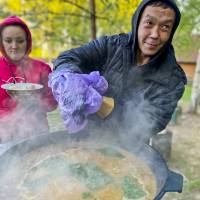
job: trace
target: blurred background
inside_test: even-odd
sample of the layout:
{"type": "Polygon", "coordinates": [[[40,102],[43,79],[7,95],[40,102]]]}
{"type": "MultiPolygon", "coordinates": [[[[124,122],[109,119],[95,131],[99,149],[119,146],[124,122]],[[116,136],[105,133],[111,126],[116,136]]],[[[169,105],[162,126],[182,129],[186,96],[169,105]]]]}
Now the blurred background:
{"type": "MultiPolygon", "coordinates": [[[[17,15],[26,21],[32,31],[33,39],[33,50],[32,55],[51,61],[60,52],[80,45],[100,36],[105,35],[117,34],[123,32],[128,33],[131,29],[131,17],[141,0],[41,0],[0,0],[0,20],[11,15],[17,15]]],[[[200,15],[200,0],[178,0],[177,3],[178,3],[182,13],[182,20],[174,39],[174,44],[179,62],[194,62],[197,55],[197,51],[200,46],[200,15]]]]}

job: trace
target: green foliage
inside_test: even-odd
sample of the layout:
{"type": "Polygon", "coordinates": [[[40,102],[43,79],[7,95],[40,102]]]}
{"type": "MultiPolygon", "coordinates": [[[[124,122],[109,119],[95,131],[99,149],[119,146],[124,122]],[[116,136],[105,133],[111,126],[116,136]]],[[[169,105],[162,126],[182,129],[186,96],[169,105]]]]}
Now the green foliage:
{"type": "Polygon", "coordinates": [[[200,190],[200,179],[195,180],[189,181],[185,183],[185,188],[184,186],[185,191],[190,192],[194,192],[196,190],[200,190]]]}
{"type": "MultiPolygon", "coordinates": [[[[89,1],[81,0],[45,0],[41,1],[29,0],[0,0],[0,20],[10,15],[17,15],[26,21],[30,28],[33,36],[33,49],[32,56],[41,57],[50,61],[60,53],[61,51],[78,46],[91,40],[90,25],[90,8],[89,1]]],[[[98,36],[130,31],[131,27],[130,28],[131,17],[140,0],[96,0],[96,12],[97,34],[97,38],[98,36]]]]}
{"type": "Polygon", "coordinates": [[[174,45],[178,56],[184,57],[187,56],[188,52],[194,51],[193,52],[197,51],[200,47],[200,17],[199,12],[200,14],[200,7],[197,5],[200,5],[200,0],[178,0],[178,4],[180,8],[182,16],[180,25],[179,26],[175,35],[174,41],[174,45]],[[183,52],[186,52],[186,55],[183,54],[183,52]]]}
{"type": "Polygon", "coordinates": [[[129,32],[131,29],[131,22],[132,16],[135,10],[139,4],[141,0],[103,0],[104,3],[98,4],[98,9],[97,16],[104,16],[105,20],[98,20],[97,24],[99,29],[99,35],[104,35],[104,34],[108,35],[113,34],[117,34],[123,32],[129,32]]]}
{"type": "MultiPolygon", "coordinates": [[[[32,56],[41,57],[50,61],[62,51],[78,46],[91,40],[90,23],[90,8],[89,1],[81,0],[45,0],[41,1],[29,0],[0,0],[0,20],[10,15],[17,15],[27,22],[31,30],[33,37],[33,49],[32,56]]],[[[139,4],[141,0],[96,0],[96,14],[97,36],[115,34],[123,32],[129,32],[131,29],[131,21],[132,15],[139,4]]],[[[200,10],[199,6],[200,0],[178,0],[179,5],[182,13],[182,20],[175,36],[174,43],[177,54],[180,55],[185,49],[189,51],[200,48],[200,43],[193,39],[192,38],[192,30],[200,31],[200,20],[199,16],[200,10]]]]}
{"type": "Polygon", "coordinates": [[[182,98],[180,99],[184,102],[189,102],[191,100],[191,96],[192,86],[190,83],[188,86],[187,84],[182,98]]]}

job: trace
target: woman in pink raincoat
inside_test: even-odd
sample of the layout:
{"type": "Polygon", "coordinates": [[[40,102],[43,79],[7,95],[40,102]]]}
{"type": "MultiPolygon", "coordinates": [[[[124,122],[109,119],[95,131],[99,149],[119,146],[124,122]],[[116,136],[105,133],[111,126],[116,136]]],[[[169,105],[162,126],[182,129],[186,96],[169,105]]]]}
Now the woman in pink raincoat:
{"type": "Polygon", "coordinates": [[[48,86],[48,76],[51,71],[50,66],[42,61],[31,58],[29,56],[32,46],[32,42],[31,33],[28,27],[19,17],[15,16],[11,16],[3,20],[0,24],[0,49],[2,56],[0,57],[0,141],[7,141],[13,138],[23,138],[32,135],[37,134],[48,131],[47,112],[54,110],[56,108],[57,104],[52,95],[51,91],[48,86]],[[6,90],[1,87],[4,83],[20,83],[18,82],[27,83],[33,83],[42,84],[43,88],[34,100],[35,101],[27,99],[27,105],[30,103],[30,106],[24,106],[21,109],[18,102],[8,94],[6,90]]]}

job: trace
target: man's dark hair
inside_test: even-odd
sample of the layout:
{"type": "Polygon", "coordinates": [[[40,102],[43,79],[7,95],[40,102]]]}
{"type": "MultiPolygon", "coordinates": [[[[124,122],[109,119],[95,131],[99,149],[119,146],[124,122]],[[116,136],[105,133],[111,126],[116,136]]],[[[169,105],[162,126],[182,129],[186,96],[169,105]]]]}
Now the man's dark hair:
{"type": "MultiPolygon", "coordinates": [[[[172,8],[173,10],[173,6],[167,1],[163,1],[156,0],[152,1],[151,2],[147,4],[147,6],[151,6],[160,7],[165,8],[163,9],[172,8]]],[[[171,1],[175,3],[175,0],[171,0],[171,1]]]]}

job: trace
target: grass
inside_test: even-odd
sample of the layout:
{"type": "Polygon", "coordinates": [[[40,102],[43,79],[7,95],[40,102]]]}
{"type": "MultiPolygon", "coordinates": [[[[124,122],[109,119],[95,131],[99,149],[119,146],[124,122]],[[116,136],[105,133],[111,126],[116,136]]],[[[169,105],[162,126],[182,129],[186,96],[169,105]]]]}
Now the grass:
{"type": "Polygon", "coordinates": [[[183,95],[181,99],[184,103],[188,103],[189,102],[191,98],[192,86],[193,85],[189,84],[188,85],[187,84],[183,95]]]}
{"type": "Polygon", "coordinates": [[[50,131],[50,132],[54,132],[59,131],[66,130],[66,129],[63,122],[62,117],[61,117],[59,109],[57,107],[57,109],[51,112],[50,112],[47,114],[48,120],[50,131]]]}
{"type": "Polygon", "coordinates": [[[196,179],[196,180],[189,181],[189,182],[185,184],[185,189],[187,192],[191,192],[197,190],[199,190],[200,188],[200,179],[196,179]]]}

